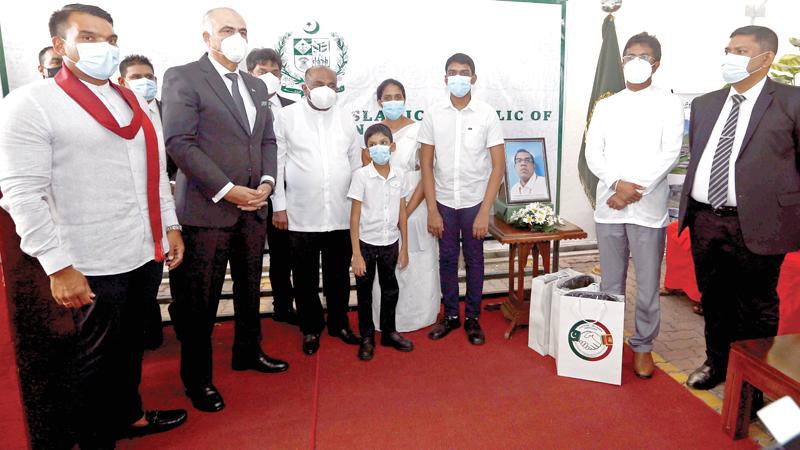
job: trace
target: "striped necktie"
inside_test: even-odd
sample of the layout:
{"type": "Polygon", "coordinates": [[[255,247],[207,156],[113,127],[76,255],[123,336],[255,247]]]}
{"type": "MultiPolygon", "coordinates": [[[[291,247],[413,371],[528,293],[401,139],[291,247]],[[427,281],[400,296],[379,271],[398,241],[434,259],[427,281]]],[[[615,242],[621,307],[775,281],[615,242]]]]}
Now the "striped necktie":
{"type": "Polygon", "coordinates": [[[728,194],[729,163],[732,151],[741,102],[747,99],[742,95],[737,94],[731,97],[733,104],[728,118],[723,128],[712,163],[709,185],[708,197],[710,205],[714,208],[722,207],[727,200],[728,194]]]}

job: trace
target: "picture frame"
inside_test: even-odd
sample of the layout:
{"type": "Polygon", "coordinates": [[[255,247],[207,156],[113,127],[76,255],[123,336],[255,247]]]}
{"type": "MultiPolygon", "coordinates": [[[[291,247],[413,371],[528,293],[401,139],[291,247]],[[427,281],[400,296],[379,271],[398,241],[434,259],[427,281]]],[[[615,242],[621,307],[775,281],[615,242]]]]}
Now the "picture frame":
{"type": "Polygon", "coordinates": [[[551,202],[551,193],[545,138],[510,138],[505,140],[504,148],[506,160],[504,187],[501,191],[507,204],[525,204],[533,202],[551,202]],[[527,176],[527,182],[523,179],[527,176]]]}

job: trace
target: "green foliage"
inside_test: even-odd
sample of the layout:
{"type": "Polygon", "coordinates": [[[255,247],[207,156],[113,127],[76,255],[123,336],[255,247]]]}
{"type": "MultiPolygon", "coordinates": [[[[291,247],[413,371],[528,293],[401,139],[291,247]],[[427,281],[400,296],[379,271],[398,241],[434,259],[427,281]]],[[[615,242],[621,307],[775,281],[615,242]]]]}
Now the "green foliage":
{"type": "MultiPolygon", "coordinates": [[[[771,78],[782,83],[792,85],[796,85],[797,77],[800,72],[800,54],[787,54],[780,57],[777,61],[772,64],[771,78]]],[[[800,49],[800,38],[790,38],[789,41],[792,45],[800,49]]]]}

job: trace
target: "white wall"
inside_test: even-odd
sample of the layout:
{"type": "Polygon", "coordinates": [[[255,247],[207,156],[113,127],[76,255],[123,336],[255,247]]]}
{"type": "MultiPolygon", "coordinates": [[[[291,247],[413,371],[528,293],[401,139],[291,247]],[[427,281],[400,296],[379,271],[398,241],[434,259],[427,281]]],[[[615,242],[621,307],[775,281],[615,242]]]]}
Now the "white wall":
{"type": "MultiPolygon", "coordinates": [[[[114,16],[124,55],[133,52],[152,55],[159,75],[169,66],[196,59],[205,50],[199,32],[202,13],[209,8],[226,4],[233,6],[248,20],[251,44],[272,46],[276,32],[295,27],[283,25],[283,21],[320,15],[357,14],[363,17],[363,29],[373,33],[375,39],[405,42],[417,52],[425,52],[425,28],[413,23],[393,23],[393,8],[417,10],[420,15],[438,17],[442,27],[449,27],[447,19],[451,13],[468,14],[471,6],[489,0],[413,0],[402,3],[378,0],[367,2],[307,0],[297,3],[259,2],[232,0],[227,2],[202,0],[192,2],[143,0],[128,2],[103,0],[95,2],[114,16]],[[274,13],[264,15],[264,5],[275,4],[274,13]]],[[[621,46],[633,34],[646,31],[656,35],[662,43],[663,54],[661,67],[654,79],[655,84],[684,93],[705,92],[719,88],[723,83],[719,74],[719,61],[731,30],[751,23],[745,15],[745,0],[624,0],[622,8],[615,14],[618,37],[621,46]]],[[[565,115],[562,166],[562,215],[587,230],[593,240],[594,232],[591,210],[578,180],[576,166],[600,43],[601,24],[605,15],[599,7],[599,0],[569,0],[567,4],[567,58],[565,92],[565,115]]],[[[12,89],[36,79],[37,51],[50,42],[47,26],[48,15],[67,1],[44,0],[5,6],[0,19],[5,47],[9,82],[12,89]]],[[[766,17],[757,19],[756,24],[768,26],[778,33],[780,40],[779,54],[796,50],[786,42],[789,36],[800,36],[800,0],[767,0],[766,17]]],[[[485,42],[487,46],[502,45],[503,35],[485,34],[478,28],[468,30],[470,43],[485,42]]],[[[521,45],[520,58],[535,57],[536,46],[521,45]]],[[[486,21],[504,21],[503,14],[496,17],[482,17],[486,21]]],[[[453,32],[453,38],[456,43],[460,36],[453,32]]]]}

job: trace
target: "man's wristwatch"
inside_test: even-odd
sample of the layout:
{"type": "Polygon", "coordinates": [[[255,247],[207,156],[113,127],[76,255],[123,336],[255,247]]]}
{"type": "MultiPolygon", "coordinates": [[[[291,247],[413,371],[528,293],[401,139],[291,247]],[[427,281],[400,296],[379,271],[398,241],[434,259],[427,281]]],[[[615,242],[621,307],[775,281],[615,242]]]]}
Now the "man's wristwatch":
{"type": "Polygon", "coordinates": [[[182,226],[179,224],[175,224],[177,225],[172,225],[167,227],[166,230],[168,232],[177,230],[178,231],[182,231],[182,226]]]}

